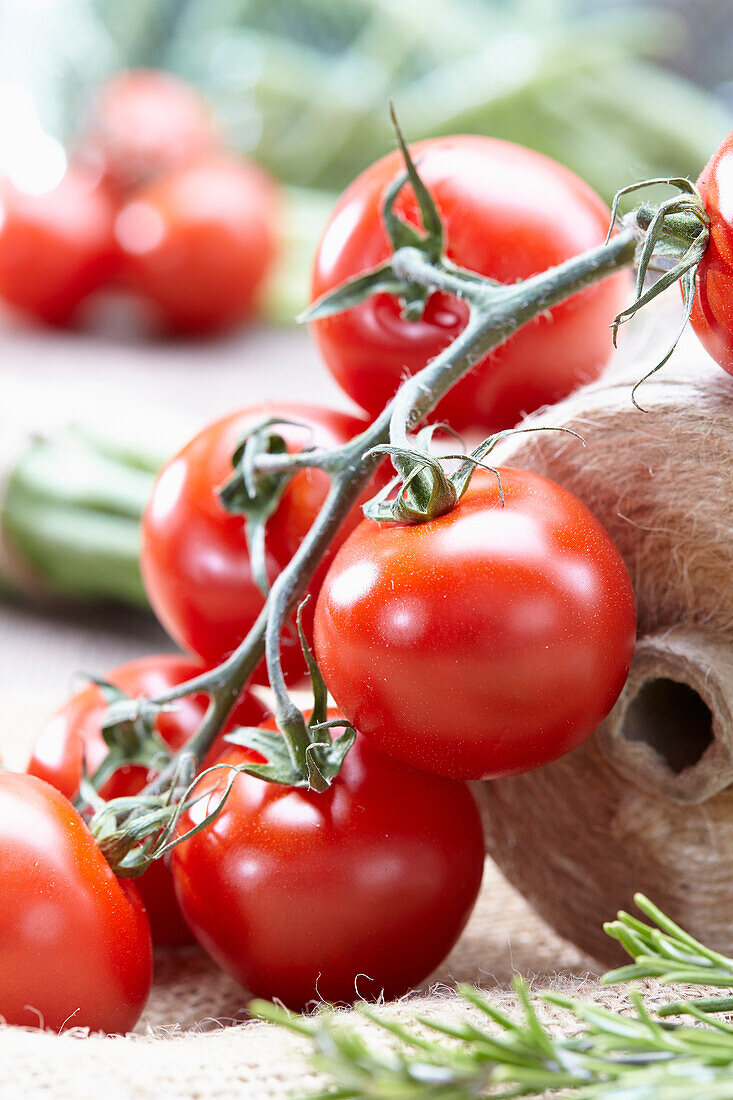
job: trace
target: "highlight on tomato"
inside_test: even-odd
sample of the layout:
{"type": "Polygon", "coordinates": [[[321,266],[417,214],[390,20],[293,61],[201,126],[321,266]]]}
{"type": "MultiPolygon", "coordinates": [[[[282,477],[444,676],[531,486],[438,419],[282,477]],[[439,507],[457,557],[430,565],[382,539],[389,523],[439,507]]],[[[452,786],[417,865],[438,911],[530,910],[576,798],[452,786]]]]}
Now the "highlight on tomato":
{"type": "Polygon", "coordinates": [[[210,109],[198,90],[172,73],[154,69],[132,69],[117,73],[104,83],[96,95],[80,137],[77,157],[102,171],[105,181],[116,194],[123,196],[157,176],[185,165],[216,148],[218,144],[210,109]]]}
{"type": "MultiPolygon", "coordinates": [[[[213,665],[230,654],[247,634],[263,607],[264,597],[252,569],[244,517],[226,511],[218,492],[232,475],[232,456],[243,436],[269,418],[283,420],[275,429],[293,453],[307,446],[333,448],[347,442],[367,425],[359,418],[322,407],[274,402],[241,410],[211,424],[187,444],[160,472],[142,523],[141,569],[148,597],[155,614],[177,644],[213,665]]],[[[270,584],[294,555],[327,497],[331,480],[322,469],[302,469],[288,483],[277,508],[267,521],[265,544],[266,566],[270,584]]],[[[315,597],[336,548],[361,519],[360,507],[376,490],[374,481],[361,495],[307,589],[315,597]]],[[[283,667],[291,682],[305,674],[305,665],[295,632],[283,637],[283,667]]],[[[313,613],[313,600],[303,613],[306,633],[310,636],[313,613]]]]}
{"type": "MultiPolygon", "coordinates": [[[[459,936],[475,903],[483,872],[484,844],[480,818],[473,796],[465,785],[430,775],[391,759],[358,735],[337,778],[324,794],[280,785],[239,773],[215,822],[172,849],[170,864],[180,905],[197,938],[214,960],[255,996],[280,999],[291,1009],[301,1009],[313,1000],[339,1003],[399,996],[424,980],[443,960],[459,936]]],[[[179,825],[181,833],[196,825],[221,799],[228,773],[202,778],[212,789],[184,814],[179,825]]],[[[234,745],[220,755],[217,764],[236,766],[256,758],[250,751],[234,745]]]]}
{"type": "Polygon", "coordinates": [[[0,181],[0,298],[13,308],[51,325],[66,325],[72,321],[80,304],[111,277],[115,262],[113,231],[115,211],[113,202],[95,174],[71,165],[59,183],[51,190],[38,194],[25,193],[7,180],[0,181]]]}
{"type": "Polygon", "coordinates": [[[419,525],[383,524],[365,519],[338,552],[321,588],[315,615],[315,650],[321,670],[338,708],[361,733],[385,752],[416,767],[455,778],[475,780],[508,776],[541,766],[571,750],[594,731],[612,707],[626,680],[635,642],[635,602],[629,575],[617,548],[591,512],[567,490],[535,473],[505,468],[500,471],[504,502],[494,475],[477,471],[455,510],[419,525]]]}
{"type": "Polygon", "coordinates": [[[0,770],[0,1016],[6,1024],[62,1030],[77,1027],[110,1033],[124,1033],[132,1029],[143,1011],[152,980],[152,945],[146,913],[134,885],[116,878],[80,816],[66,798],[48,784],[32,776],[0,770]]]}
{"type": "MultiPolygon", "coordinates": [[[[92,684],[73,695],[46,722],[36,738],[27,771],[50,784],[71,800],[77,794],[84,764],[91,777],[110,751],[102,732],[102,722],[109,704],[99,686],[92,684]]],[[[111,670],[103,679],[132,698],[156,695],[203,672],[205,666],[193,659],[175,655],[156,655],[133,661],[111,670]]],[[[191,943],[193,938],[176,902],[170,875],[163,861],[155,861],[135,883],[145,904],[154,942],[158,947],[191,943]]],[[[209,702],[205,695],[184,696],[170,709],[159,713],[155,726],[162,743],[173,752],[180,750],[193,735],[204,717],[209,702]]],[[[137,794],[155,773],[154,766],[124,765],[101,784],[99,792],[105,800],[137,794]]],[[[266,715],[266,708],[249,692],[245,692],[202,765],[203,769],[221,750],[224,733],[236,725],[257,725],[266,715]]]]}
{"type": "Polygon", "coordinates": [[[276,181],[258,165],[223,152],[216,152],[160,176],[132,194],[117,216],[114,233],[120,253],[120,278],[124,285],[149,305],[157,322],[165,329],[180,334],[203,334],[229,327],[247,318],[254,311],[259,293],[275,258],[277,239],[278,193],[276,181]]]}
{"type": "MultiPolygon", "coordinates": [[[[586,183],[565,167],[534,151],[490,137],[464,135],[423,140],[411,147],[420,175],[436,203],[443,226],[447,257],[456,264],[509,285],[603,243],[610,219],[608,208],[586,183]]],[[[487,433],[514,425],[523,414],[562,397],[581,384],[597,377],[610,356],[609,324],[625,303],[629,278],[623,273],[590,286],[526,325],[483,359],[442,399],[434,415],[459,430],[475,426],[487,433]]],[[[346,311],[314,322],[311,330],[326,363],[338,383],[370,416],[376,416],[392,397],[406,374],[415,374],[458,336],[467,323],[468,305],[442,292],[433,292],[419,321],[402,318],[400,301],[386,293],[376,295],[346,311]]],[[[312,300],[384,262],[393,252],[382,216],[386,194],[405,171],[402,156],[397,150],[373,164],[347,188],[334,211],[317,252],[312,283],[312,300]]],[[[417,200],[407,184],[396,198],[394,213],[420,228],[417,200]]]]}

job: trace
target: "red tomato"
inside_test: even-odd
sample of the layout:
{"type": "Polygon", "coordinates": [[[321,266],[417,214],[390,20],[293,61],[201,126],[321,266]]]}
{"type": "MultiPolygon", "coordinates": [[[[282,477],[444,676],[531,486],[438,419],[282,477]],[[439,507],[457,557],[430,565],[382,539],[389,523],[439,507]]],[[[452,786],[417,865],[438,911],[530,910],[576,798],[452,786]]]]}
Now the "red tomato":
{"type": "MultiPolygon", "coordinates": [[[[93,774],[108,752],[101,730],[101,724],[107,705],[99,688],[90,686],[71,697],[44,725],[35,742],[27,772],[55,786],[70,800],[77,794],[84,756],[88,773],[93,774]]],[[[177,945],[192,942],[192,937],[176,902],[169,873],[162,862],[158,860],[136,882],[148,913],[154,942],[158,945],[177,945]]],[[[173,655],[145,657],[114,669],[104,677],[132,697],[157,694],[202,672],[204,667],[194,660],[173,655]]],[[[175,709],[160,714],[156,730],[175,753],[191,738],[203,718],[207,705],[207,696],[197,695],[179,700],[175,709]]],[[[135,794],[142,789],[149,777],[148,769],[129,765],[117,771],[101,788],[102,798],[109,799],[135,794]]],[[[239,725],[257,725],[267,713],[255,696],[246,692],[228,723],[227,730],[239,725]]],[[[203,763],[204,768],[221,750],[220,740],[203,763]]]]}
{"type": "Polygon", "coordinates": [[[134,886],[117,879],[96,845],[89,830],[67,799],[47,784],[31,776],[0,771],[0,1017],[8,1024],[49,1028],[59,1031],[73,1026],[111,1032],[128,1032],[139,1019],[151,987],[152,955],[150,932],[144,910],[134,886]]]}
{"type": "Polygon", "coordinates": [[[115,235],[121,251],[121,277],[124,284],[151,304],[164,328],[181,333],[203,333],[236,324],[252,312],[256,296],[271,266],[276,248],[277,193],[275,183],[259,166],[219,154],[162,176],[149,186],[135,193],[117,216],[115,235]]]}
{"type": "Polygon", "coordinates": [[[113,236],[114,206],[109,196],[88,173],[72,167],[53,190],[37,195],[23,193],[6,181],[0,183],[0,295],[9,305],[51,324],[66,324],[71,320],[79,304],[108,278],[112,272],[114,251],[113,236]]]}
{"type": "MultiPolygon", "coordinates": [[[[610,214],[602,200],[572,172],[542,155],[511,143],[477,135],[429,139],[412,147],[420,173],[438,206],[444,225],[447,255],[456,264],[509,284],[553,266],[605,240],[610,214]]],[[[514,425],[524,413],[562,397],[582,383],[597,377],[610,354],[609,323],[625,303],[627,277],[623,274],[590,287],[530,323],[482,361],[440,403],[436,415],[459,429],[475,425],[488,432],[514,425]]],[[[452,296],[434,292],[420,321],[402,320],[399,302],[382,294],[340,314],[313,324],[316,341],[333,375],[348,394],[373,416],[381,411],[407,373],[414,374],[456,338],[467,322],[468,306],[452,296]]],[[[339,201],[317,252],[312,287],[313,299],[382,262],[392,253],[381,215],[385,194],[405,168],[397,151],[376,162],[353,182],[339,201]]],[[[394,209],[413,224],[420,225],[414,194],[405,186],[394,209]]]]}
{"type": "Polygon", "coordinates": [[[696,278],[696,291],[691,317],[692,326],[709,354],[729,373],[733,373],[733,132],[722,143],[704,169],[696,183],[710,219],[710,238],[706,252],[698,268],[696,278]]]}
{"type": "MultiPolygon", "coordinates": [[[[212,825],[172,850],[171,867],[180,904],[198,939],[215,960],[253,995],[279,999],[295,1010],[315,999],[336,1002],[399,996],[427,977],[449,952],[468,919],[478,893],[483,870],[484,848],[480,817],[468,787],[432,776],[388,758],[359,736],[333,786],[324,795],[278,786],[239,774],[223,810],[212,825]]],[[[202,798],[182,821],[181,828],[191,827],[213,806],[226,779],[221,778],[210,799],[202,798]]],[[[218,762],[237,765],[247,760],[245,749],[226,750],[218,762]]]]}
{"type": "Polygon", "coordinates": [[[562,756],[593,732],[611,708],[625,682],[634,647],[635,604],[629,576],[618,551],[596,519],[571,493],[537,474],[507,468],[501,472],[506,504],[501,506],[496,480],[477,472],[460,504],[451,513],[417,526],[381,525],[366,519],[340,550],[322,587],[315,615],[316,655],[329,688],[341,711],[381,749],[412,765],[455,778],[480,779],[518,774],[562,756]]]}
{"type": "Polygon", "coordinates": [[[81,141],[80,156],[103,168],[106,181],[119,193],[124,193],[164,172],[183,166],[215,147],[217,143],[208,106],[196,89],[170,73],[156,70],[140,69],[117,73],[101,89],[92,110],[90,123],[81,141]]]}
{"type": "MultiPolygon", "coordinates": [[[[273,403],[242,410],[210,425],[190,442],[160,473],[143,520],[141,567],[148,597],[159,620],[177,643],[214,665],[235,649],[252,626],[263,605],[263,597],[252,576],[243,517],[230,514],[222,506],[216,492],[232,474],[231,457],[245,432],[269,417],[282,417],[308,425],[306,429],[284,425],[276,429],[294,452],[309,444],[331,448],[342,444],[365,428],[365,422],[339,412],[313,406],[273,403]]],[[[327,496],[330,480],[322,470],[302,470],[292,479],[267,526],[266,548],[271,582],[295,553],[327,496]]],[[[305,667],[296,638],[284,638],[283,665],[290,679],[304,675],[305,667]]],[[[362,515],[356,505],[338,536],[340,542],[355,527],[362,515]]],[[[308,589],[315,598],[333,548],[308,589]]],[[[312,600],[304,615],[307,630],[313,620],[312,600]]],[[[373,484],[360,498],[361,504],[376,490],[373,484]]]]}

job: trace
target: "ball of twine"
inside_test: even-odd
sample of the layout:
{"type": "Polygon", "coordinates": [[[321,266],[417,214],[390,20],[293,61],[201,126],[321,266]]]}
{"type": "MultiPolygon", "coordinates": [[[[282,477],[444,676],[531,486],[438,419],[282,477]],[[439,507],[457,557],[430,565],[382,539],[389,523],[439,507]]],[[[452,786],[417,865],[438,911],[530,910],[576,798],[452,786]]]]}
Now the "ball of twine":
{"type": "Polygon", "coordinates": [[[733,654],[733,380],[708,359],[691,334],[685,337],[669,364],[637,391],[645,413],[633,407],[630,389],[660,353],[660,341],[675,330],[668,303],[656,318],[652,335],[635,333],[602,379],[527,420],[525,426],[569,427],[583,436],[586,446],[561,431],[510,436],[492,453],[492,464],[531,468],[574,491],[605,526],[627,563],[638,602],[638,644],[628,683],[611,715],[588,742],[550,766],[516,778],[479,785],[489,850],[507,877],[562,934],[604,963],[620,959],[600,927],[618,908],[631,908],[633,893],[640,889],[693,934],[720,951],[733,953],[733,654]]]}

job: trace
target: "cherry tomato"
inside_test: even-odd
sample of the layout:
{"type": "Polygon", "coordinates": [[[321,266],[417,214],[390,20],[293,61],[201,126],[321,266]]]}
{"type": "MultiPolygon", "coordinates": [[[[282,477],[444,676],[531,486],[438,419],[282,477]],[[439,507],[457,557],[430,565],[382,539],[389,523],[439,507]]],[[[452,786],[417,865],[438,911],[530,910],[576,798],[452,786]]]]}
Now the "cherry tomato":
{"type": "Polygon", "coordinates": [[[152,947],[147,919],[135,887],[116,878],[81,818],[63,795],[35,777],[4,771],[0,773],[0,1017],[9,1024],[49,1028],[59,1031],[73,1026],[108,1032],[125,1032],[134,1027],[145,1005],[152,979],[152,947]]]}
{"type": "Polygon", "coordinates": [[[102,168],[106,180],[117,193],[123,194],[165,172],[185,165],[215,147],[217,143],[208,106],[196,89],[170,73],[157,70],[137,69],[118,73],[103,85],[92,108],[91,118],[80,143],[79,157],[102,168]]]}
{"type": "Polygon", "coordinates": [[[121,279],[126,286],[150,304],[163,327],[182,334],[204,333],[235,324],[251,314],[258,292],[275,256],[276,242],[277,196],[275,182],[258,166],[220,153],[165,175],[133,195],[117,216],[115,234],[121,253],[121,279]]]}
{"type": "MultiPolygon", "coordinates": [[[[43,726],[35,742],[28,768],[28,773],[49,782],[71,800],[78,790],[84,760],[91,776],[109,751],[101,731],[101,724],[107,705],[99,688],[91,685],[71,697],[43,726]]],[[[192,937],[176,902],[169,873],[162,861],[156,861],[136,882],[146,907],[154,941],[158,945],[178,945],[192,942],[192,937]]],[[[205,667],[192,659],[171,655],[145,657],[114,669],[103,677],[132,697],[157,694],[202,672],[205,667]]],[[[207,696],[197,695],[180,699],[174,710],[163,712],[156,723],[157,731],[175,753],[191,738],[203,718],[207,705],[207,696]]],[[[108,799],[136,794],[141,790],[150,776],[147,769],[139,766],[128,766],[118,770],[100,789],[101,797],[108,799]]],[[[267,713],[255,696],[246,692],[225,727],[230,729],[237,725],[257,725],[267,713]]],[[[222,749],[219,740],[201,766],[206,766],[222,749]]]]}
{"type": "MultiPolygon", "coordinates": [[[[530,276],[604,241],[610,214],[602,200],[572,172],[542,155],[507,142],[480,136],[460,136],[424,140],[413,147],[419,170],[438,207],[444,225],[447,256],[457,264],[508,284],[530,276]]],[[[626,302],[627,278],[622,274],[588,288],[533,321],[479,363],[440,403],[436,415],[459,429],[475,425],[488,432],[514,425],[522,414],[564,396],[580,384],[598,376],[610,353],[609,323],[626,302]]],[[[312,324],[315,339],[335,379],[358,404],[373,416],[379,413],[407,374],[415,373],[457,337],[467,322],[468,306],[452,296],[434,292],[420,321],[403,321],[398,300],[380,294],[345,312],[312,324]]],[[[386,192],[405,169],[397,151],[376,162],[351,184],[337,205],[317,252],[312,287],[313,299],[382,262],[392,253],[381,215],[386,192]]],[[[413,224],[420,225],[414,194],[405,186],[394,210],[413,224]]]]}
{"type": "Polygon", "coordinates": [[[708,246],[696,273],[696,291],[691,317],[692,326],[709,354],[729,373],[733,374],[733,207],[730,202],[733,195],[733,132],[721,143],[696,182],[710,219],[710,236],[708,246]]]}
{"type": "Polygon", "coordinates": [[[413,765],[453,778],[478,779],[513,775],[541,765],[566,753],[594,731],[611,708],[626,680],[634,646],[635,604],[629,576],[618,551],[596,519],[570,492],[534,473],[505,468],[501,473],[506,504],[502,507],[495,478],[477,472],[460,504],[447,515],[417,526],[381,525],[366,519],[339,551],[323,584],[315,615],[316,655],[333,698],[344,714],[383,750],[413,765]]]}
{"type": "Polygon", "coordinates": [[[113,240],[114,207],[110,197],[93,176],[77,168],[70,167],[59,184],[52,190],[39,194],[28,194],[20,191],[5,179],[0,185],[0,295],[8,304],[49,324],[68,324],[81,302],[112,274],[115,250],[113,240]]]}
{"type": "MultiPolygon", "coordinates": [[[[221,505],[217,491],[232,475],[231,457],[245,432],[270,417],[282,417],[307,426],[302,428],[285,425],[277,428],[292,452],[308,444],[330,448],[344,443],[366,427],[365,422],[342,413],[313,406],[273,403],[242,410],[208,426],[161,470],[143,520],[141,568],[149,601],[163,626],[178,644],[214,665],[234,650],[253,625],[263,605],[263,597],[252,575],[243,517],[230,514],[221,505]]],[[[287,486],[276,512],[268,519],[266,544],[268,574],[271,582],[299,547],[325,499],[331,482],[324,471],[301,470],[287,486]]],[[[303,675],[305,667],[297,639],[293,635],[283,639],[283,666],[291,680],[303,675]]],[[[341,541],[355,527],[362,515],[357,504],[337,538],[341,541]]],[[[333,552],[332,548],[308,589],[314,598],[333,552]]],[[[313,601],[305,608],[304,623],[309,631],[313,615],[313,601]]],[[[360,497],[360,504],[376,491],[374,484],[360,497]]]]}
{"type": "MultiPolygon", "coordinates": [[[[198,939],[215,960],[253,995],[279,999],[295,1010],[315,999],[336,1002],[399,996],[427,977],[449,952],[467,921],[479,891],[485,853],[481,825],[474,799],[467,787],[408,767],[388,758],[359,735],[332,787],[324,795],[275,785],[240,773],[216,822],[172,850],[171,867],[180,904],[198,939]]],[[[182,821],[182,830],[198,822],[220,797],[222,777],[210,798],[203,797],[182,821]]],[[[218,761],[235,766],[247,760],[246,750],[231,747],[218,761]]]]}

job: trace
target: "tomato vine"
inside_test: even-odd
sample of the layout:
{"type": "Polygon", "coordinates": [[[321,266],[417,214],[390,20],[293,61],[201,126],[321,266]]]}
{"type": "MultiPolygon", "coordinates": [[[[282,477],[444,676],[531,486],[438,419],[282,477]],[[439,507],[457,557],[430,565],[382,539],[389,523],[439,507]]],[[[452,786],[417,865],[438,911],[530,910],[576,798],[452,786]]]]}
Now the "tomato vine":
{"type": "MultiPolygon", "coordinates": [[[[405,381],[396,395],[363,433],[333,449],[307,448],[290,456],[271,427],[254,431],[255,446],[241,445],[233,476],[257,510],[267,512],[266,494],[278,494],[295,469],[309,466],[327,470],[332,484],[322,509],[289,563],[275,579],[257,620],[237,649],[218,666],[147,700],[117,703],[106,725],[111,737],[116,724],[133,721],[141,708],[165,708],[187,694],[206,692],[210,699],[208,710],[195,735],[148,787],[145,795],[175,803],[183,791],[181,761],[188,759],[187,777],[206,753],[264,654],[275,699],[275,717],[287,748],[287,761],[281,775],[271,759],[269,779],[322,792],[329,786],[343,757],[343,746],[308,721],[288,693],[280,653],[281,634],[340,527],[388,451],[396,471],[391,500],[383,494],[364,510],[383,521],[426,522],[452,509],[465,491],[472,466],[480,465],[493,444],[491,439],[466,459],[459,472],[449,476],[423,439],[410,434],[472,366],[526,323],[585,288],[637,263],[640,271],[635,302],[617,321],[617,325],[655,294],[644,289],[644,274],[660,264],[665,270],[661,286],[682,279],[687,313],[691,280],[707,243],[707,217],[693,185],[668,180],[684,193],[655,210],[646,205],[624,217],[618,234],[565,262],[509,286],[459,268],[445,257],[440,215],[396,127],[406,171],[386,195],[383,218],[395,251],[389,260],[315,302],[301,319],[314,320],[348,309],[376,293],[395,295],[407,320],[419,317],[431,293],[439,290],[462,299],[468,309],[468,322],[455,340],[420,371],[405,381]],[[409,183],[416,196],[423,224],[422,233],[396,215],[394,203],[402,188],[409,183]]],[[[133,806],[121,804],[116,820],[120,830],[139,835],[133,806]]],[[[107,824],[117,811],[110,803],[103,813],[107,824]]],[[[238,744],[247,744],[246,731],[239,731],[238,744]]],[[[243,763],[240,770],[257,774],[250,764],[243,763]]]]}

